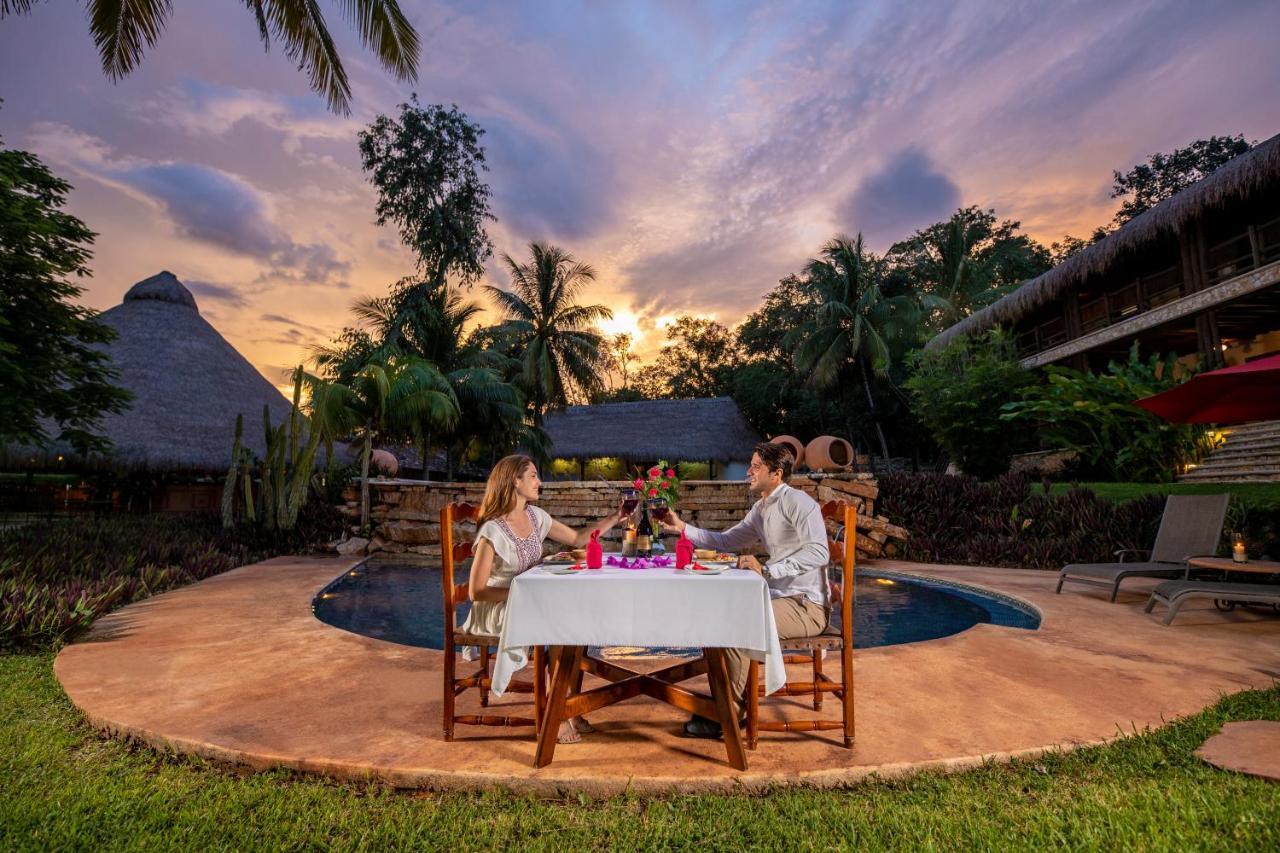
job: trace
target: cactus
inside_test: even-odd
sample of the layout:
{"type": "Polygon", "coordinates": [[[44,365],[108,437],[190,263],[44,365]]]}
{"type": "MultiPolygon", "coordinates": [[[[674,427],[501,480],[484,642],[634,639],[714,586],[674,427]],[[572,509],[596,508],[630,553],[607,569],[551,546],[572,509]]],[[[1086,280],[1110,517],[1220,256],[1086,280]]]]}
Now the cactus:
{"type": "Polygon", "coordinates": [[[273,428],[268,407],[263,408],[263,434],[266,446],[266,456],[254,463],[251,450],[243,445],[243,415],[237,415],[231,462],[226,477],[222,503],[222,518],[225,528],[235,524],[236,487],[243,487],[243,509],[245,520],[260,524],[267,530],[289,530],[295,526],[314,479],[314,464],[321,441],[331,444],[318,428],[310,430],[305,445],[299,447],[304,418],[300,409],[303,374],[300,366],[294,372],[294,392],[291,412],[287,421],[273,428]],[[253,483],[255,474],[260,484],[255,501],[253,483]]]}

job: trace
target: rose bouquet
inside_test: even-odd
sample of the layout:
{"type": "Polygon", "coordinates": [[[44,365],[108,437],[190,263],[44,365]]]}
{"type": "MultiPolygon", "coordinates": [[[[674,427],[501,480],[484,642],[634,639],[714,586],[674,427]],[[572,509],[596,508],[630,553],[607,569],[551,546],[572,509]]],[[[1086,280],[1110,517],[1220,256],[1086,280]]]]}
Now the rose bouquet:
{"type": "Polygon", "coordinates": [[[646,499],[661,498],[665,499],[670,506],[675,506],[678,499],[678,493],[680,481],[674,465],[669,465],[666,460],[659,460],[658,464],[647,470],[643,476],[637,476],[632,485],[641,492],[642,497],[646,499]]]}

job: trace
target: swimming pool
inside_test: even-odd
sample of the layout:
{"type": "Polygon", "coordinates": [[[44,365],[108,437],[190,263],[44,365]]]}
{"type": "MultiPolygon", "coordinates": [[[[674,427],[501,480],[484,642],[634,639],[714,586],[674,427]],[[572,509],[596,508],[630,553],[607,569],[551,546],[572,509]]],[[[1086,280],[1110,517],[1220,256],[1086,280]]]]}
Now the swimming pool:
{"type": "MultiPolygon", "coordinates": [[[[1040,614],[1026,603],[975,588],[894,573],[863,570],[858,573],[854,634],[857,649],[925,641],[949,636],[984,623],[1027,629],[1039,628],[1040,614]]],[[[336,578],[313,600],[313,613],[324,623],[358,634],[405,645],[441,649],[444,623],[440,569],[394,559],[374,559],[336,578]]],[[[684,652],[672,649],[627,649],[618,647],[605,651],[611,658],[684,652]]]]}

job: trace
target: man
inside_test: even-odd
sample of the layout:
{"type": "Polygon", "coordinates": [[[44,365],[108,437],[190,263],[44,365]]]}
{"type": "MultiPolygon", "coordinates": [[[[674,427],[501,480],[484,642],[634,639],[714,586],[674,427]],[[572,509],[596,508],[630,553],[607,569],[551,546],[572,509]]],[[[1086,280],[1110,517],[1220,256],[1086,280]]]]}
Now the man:
{"type": "MultiPolygon", "coordinates": [[[[755,556],[740,555],[738,565],[762,575],[767,581],[780,640],[820,635],[827,626],[830,612],[824,568],[829,561],[826,531],[819,504],[805,493],[787,485],[793,462],[790,451],[781,444],[762,443],[755,446],[748,472],[749,489],[761,496],[742,521],[723,532],[707,531],[685,523],[672,511],[662,525],[669,534],[683,532],[697,547],[736,552],[757,540],[762,541],[770,556],[763,566],[755,556]]],[[[749,660],[745,650],[727,649],[726,654],[733,700],[744,702],[749,660]]],[[[685,735],[718,739],[721,735],[720,723],[695,715],[684,726],[685,735]]]]}

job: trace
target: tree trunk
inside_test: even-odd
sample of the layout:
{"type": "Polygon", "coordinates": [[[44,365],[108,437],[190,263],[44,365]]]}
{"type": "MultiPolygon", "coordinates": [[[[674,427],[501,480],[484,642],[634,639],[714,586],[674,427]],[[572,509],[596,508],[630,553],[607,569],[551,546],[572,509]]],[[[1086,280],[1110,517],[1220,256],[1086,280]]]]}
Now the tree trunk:
{"type": "Polygon", "coordinates": [[[361,506],[361,520],[362,532],[368,529],[370,522],[370,498],[369,475],[372,445],[372,430],[366,429],[362,454],[361,506]]]}
{"type": "Polygon", "coordinates": [[[887,464],[890,457],[886,441],[875,407],[874,400],[865,363],[862,359],[859,359],[859,365],[869,408],[881,448],[883,457],[887,464]]]}
{"type": "Polygon", "coordinates": [[[431,480],[428,455],[429,455],[431,432],[427,430],[424,435],[421,447],[421,458],[423,469],[423,478],[426,482],[431,480]]]}

